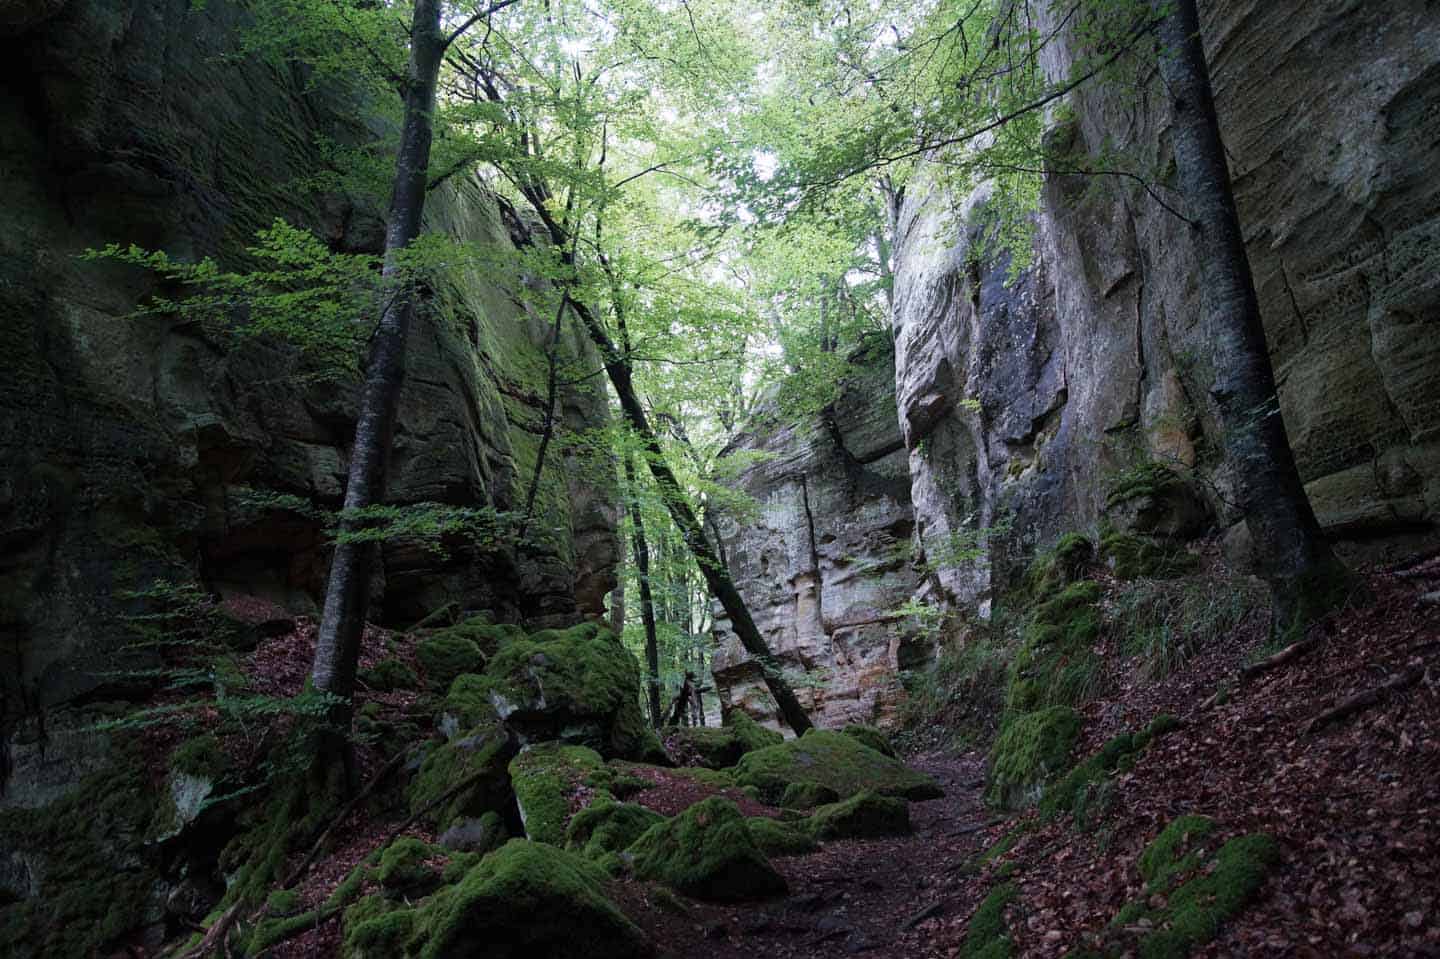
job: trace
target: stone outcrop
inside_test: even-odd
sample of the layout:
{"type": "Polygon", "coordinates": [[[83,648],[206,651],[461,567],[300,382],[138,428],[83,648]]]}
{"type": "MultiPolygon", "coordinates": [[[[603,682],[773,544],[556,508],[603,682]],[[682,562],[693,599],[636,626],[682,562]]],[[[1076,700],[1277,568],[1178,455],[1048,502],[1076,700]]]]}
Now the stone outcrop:
{"type": "MultiPolygon", "coordinates": [[[[317,378],[312,364],[284,345],[254,338],[232,343],[206,324],[176,316],[129,317],[148,293],[176,294],[131,268],[76,259],[86,248],[135,243],[183,258],[211,255],[239,264],[255,230],[278,216],[313,230],[336,250],[375,252],[383,242],[379,200],[313,184],[331,168],[327,146],[366,143],[376,136],[360,94],[283,64],[229,59],[241,14],[230,3],[188,4],[180,0],[73,0],[26,6],[25,16],[0,11],[0,307],[0,642],[5,714],[73,698],[96,686],[96,671],[126,668],[113,651],[126,641],[124,594],[160,579],[197,582],[220,593],[253,595],[310,612],[328,569],[321,511],[339,506],[357,384],[317,378]]],[[[412,341],[391,472],[391,500],[513,510],[523,507],[543,423],[549,314],[527,304],[525,279],[477,266],[453,270],[432,296],[412,341]]],[[[414,543],[387,542],[375,590],[378,617],[405,626],[447,602],[538,625],[564,625],[598,613],[613,582],[616,546],[607,464],[589,461],[568,438],[608,421],[603,392],[579,386],[561,391],[562,438],[552,446],[535,542],[522,548],[455,545],[443,556],[414,543]]],[[[427,225],[478,250],[504,251],[532,241],[524,223],[477,182],[458,179],[432,192],[427,225]]],[[[588,344],[571,331],[560,348],[564,362],[599,368],[588,344]]]]}
{"type": "MultiPolygon", "coordinates": [[[[1282,410],[1309,494],[1325,528],[1352,546],[1407,549],[1436,538],[1440,491],[1440,188],[1433,173],[1440,128],[1440,26],[1427,3],[1282,5],[1215,1],[1201,4],[1220,117],[1277,375],[1282,410]]],[[[916,528],[925,549],[933,550],[959,529],[1003,528],[985,560],[941,572],[938,585],[952,602],[985,606],[994,580],[1010,576],[1012,556],[1102,517],[1108,491],[1136,466],[1159,461],[1193,477],[1214,529],[1235,525],[1208,389],[1209,373],[1193,239],[1186,225],[1130,180],[1051,175],[1039,210],[1033,263],[1008,285],[1005,260],[985,254],[975,213],[986,202],[984,188],[959,203],[940,190],[913,184],[898,215],[895,324],[898,412],[909,454],[916,528]]],[[[1050,143],[1067,147],[1083,162],[1110,144],[1136,172],[1168,170],[1168,104],[1153,67],[1139,64],[1136,89],[1083,86],[1053,119],[1050,143]]],[[[1069,34],[1052,48],[1049,68],[1059,76],[1076,48],[1069,34]]],[[[1179,201],[1161,172],[1153,189],[1173,206],[1179,201]]]]}
{"type": "MultiPolygon", "coordinates": [[[[754,507],[720,521],[724,556],[757,625],[814,720],[824,727],[888,719],[900,699],[899,670],[929,658],[928,644],[901,610],[921,582],[910,554],[911,531],[910,482],[891,393],[892,355],[888,343],[873,344],[851,358],[851,373],[832,409],[816,422],[798,425],[762,419],[732,441],[728,449],[756,457],[734,482],[754,507]]],[[[721,702],[774,722],[776,718],[757,663],[746,654],[717,604],[713,669],[721,702]]]]}

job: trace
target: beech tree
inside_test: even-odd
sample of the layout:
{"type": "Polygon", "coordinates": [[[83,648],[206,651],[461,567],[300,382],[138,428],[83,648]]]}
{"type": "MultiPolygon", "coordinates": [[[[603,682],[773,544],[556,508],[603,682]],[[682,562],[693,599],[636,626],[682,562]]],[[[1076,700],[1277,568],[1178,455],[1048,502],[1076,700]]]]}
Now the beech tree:
{"type": "Polygon", "coordinates": [[[1194,0],[1157,0],[1155,7],[1161,41],[1160,68],[1172,109],[1172,143],[1177,171],[1202,271],[1201,296],[1216,374],[1209,388],[1221,418],[1224,448],[1234,474],[1239,503],[1252,540],[1257,567],[1272,589],[1276,629],[1292,632],[1346,598],[1352,586],[1351,578],[1326,541],[1307,497],[1284,426],[1260,308],[1234,197],[1194,0]]]}

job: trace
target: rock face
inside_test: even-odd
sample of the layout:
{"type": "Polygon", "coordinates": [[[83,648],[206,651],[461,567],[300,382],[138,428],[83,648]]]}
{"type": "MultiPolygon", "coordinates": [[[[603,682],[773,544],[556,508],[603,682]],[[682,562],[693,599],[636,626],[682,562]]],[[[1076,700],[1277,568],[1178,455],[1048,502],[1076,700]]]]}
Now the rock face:
{"type": "MultiPolygon", "coordinates": [[[[27,6],[27,16],[0,15],[0,190],[0,511],[0,645],[5,713],[74,697],[96,686],[95,667],[118,668],[111,652],[125,640],[123,594],[162,579],[198,582],[221,593],[257,595],[299,611],[311,610],[328,568],[322,524],[312,511],[339,506],[357,384],[318,380],[307,361],[282,345],[255,339],[233,345],[203,324],[174,317],[127,318],[146,294],[163,291],[137,270],[75,259],[86,248],[135,243],[187,259],[210,254],[234,264],[257,229],[279,216],[314,230],[338,251],[376,251],[383,241],[378,203],[342,191],[310,189],[305,178],[328,171],[325,143],[366,143],[371,111],[352,92],[255,60],[226,60],[240,16],[229,3],[188,4],[178,0],[74,1],[27,6]]],[[[391,501],[516,509],[523,506],[543,423],[548,316],[526,304],[526,282],[477,267],[453,272],[431,298],[412,339],[391,471],[391,501]]],[[[589,462],[566,438],[607,422],[607,402],[597,389],[566,388],[561,403],[562,436],[552,445],[536,542],[521,549],[457,546],[441,557],[417,544],[387,542],[375,588],[379,618],[405,626],[447,602],[541,625],[564,625],[598,613],[612,581],[617,548],[606,464],[589,462]]],[[[457,182],[432,192],[427,226],[484,251],[532,242],[524,224],[476,182],[457,182]]],[[[587,343],[570,333],[561,346],[563,360],[598,366],[587,343]]]]}
{"type": "MultiPolygon", "coordinates": [[[[852,357],[852,373],[830,415],[806,426],[757,424],[731,442],[730,449],[760,453],[760,458],[741,473],[734,486],[754,500],[753,514],[725,516],[719,524],[726,560],[760,630],[814,721],[824,726],[885,720],[900,700],[897,671],[929,657],[928,646],[900,610],[920,584],[909,551],[911,532],[910,481],[891,397],[892,354],[886,344],[872,346],[852,357]]],[[[776,723],[777,719],[757,663],[744,651],[717,604],[713,669],[720,701],[776,723]]]]}
{"type": "MultiPolygon", "coordinates": [[[[1401,550],[1435,538],[1440,509],[1440,202],[1434,166],[1440,135],[1440,26],[1427,3],[1274,5],[1216,0],[1201,5],[1218,106],[1291,440],[1320,521],[1335,537],[1401,550]]],[[[1210,377],[1193,240],[1185,224],[1131,183],[1075,176],[1049,177],[1039,215],[1034,261],[1013,284],[1003,283],[1005,263],[982,254],[973,214],[985,201],[984,189],[959,202],[938,190],[913,185],[899,214],[895,289],[896,385],[918,536],[928,552],[942,547],[955,530],[1004,527],[985,560],[941,572],[936,586],[952,602],[985,606],[993,580],[1009,576],[1011,556],[1101,517],[1108,490],[1135,466],[1156,461],[1196,476],[1214,528],[1234,524],[1208,389],[1210,377]]],[[[1138,68],[1139,91],[1091,84],[1078,90],[1048,136],[1082,156],[1097,154],[1108,140],[1138,172],[1168,169],[1168,104],[1153,69],[1138,68]]],[[[1075,40],[1070,35],[1052,49],[1051,71],[1064,71],[1075,40]]]]}

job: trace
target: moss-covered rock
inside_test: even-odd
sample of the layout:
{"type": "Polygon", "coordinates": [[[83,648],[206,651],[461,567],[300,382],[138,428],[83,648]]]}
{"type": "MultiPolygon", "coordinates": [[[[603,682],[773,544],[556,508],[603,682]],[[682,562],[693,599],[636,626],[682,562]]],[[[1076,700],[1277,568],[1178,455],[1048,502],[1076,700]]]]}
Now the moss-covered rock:
{"type": "Polygon", "coordinates": [[[421,959],[469,959],[480,954],[490,959],[532,959],[536,957],[584,955],[590,959],[626,959],[653,954],[649,942],[604,894],[605,873],[581,857],[554,846],[517,839],[480,860],[458,883],[434,894],[415,913],[412,930],[403,954],[421,959]]]}
{"type": "Polygon", "coordinates": [[[565,843],[567,826],[577,797],[589,777],[606,768],[600,755],[587,747],[565,745],[561,743],[543,743],[526,749],[512,760],[509,767],[510,780],[527,837],[533,841],[559,846],[565,843]]]}
{"type": "Polygon", "coordinates": [[[441,704],[437,725],[440,730],[449,740],[478,727],[499,724],[499,717],[490,699],[491,681],[484,676],[472,673],[465,673],[456,677],[450,686],[441,704]]]}
{"type": "Polygon", "coordinates": [[[650,828],[665,820],[664,816],[640,805],[603,799],[588,806],[571,818],[566,830],[566,848],[579,852],[588,859],[608,866],[614,856],[631,845],[650,828]]]}
{"type": "Polygon", "coordinates": [[[723,720],[724,727],[731,730],[739,739],[742,744],[744,752],[750,752],[779,745],[785,741],[784,735],[778,731],[767,728],[755,720],[742,709],[734,707],[725,712],[723,720]]]}
{"type": "Polygon", "coordinates": [[[476,643],[467,636],[448,631],[444,631],[427,636],[416,645],[416,657],[425,676],[425,681],[430,690],[441,691],[448,689],[457,677],[466,673],[480,673],[486,665],[486,658],[476,643]]]}
{"type": "Polygon", "coordinates": [[[416,896],[425,894],[439,884],[440,874],[429,862],[444,855],[442,851],[415,837],[401,837],[390,843],[383,851],[375,876],[386,892],[392,895],[416,896]]]}
{"type": "Polygon", "coordinates": [[[986,802],[1004,808],[1016,808],[1038,801],[1048,780],[1067,767],[1070,754],[1084,722],[1072,708],[1055,706],[1012,718],[998,736],[989,755],[986,802]]]}
{"type": "Polygon", "coordinates": [[[507,768],[517,749],[507,730],[497,723],[474,727],[465,735],[433,747],[423,761],[407,792],[407,799],[412,813],[423,813],[424,820],[443,830],[457,817],[477,817],[489,812],[502,812],[509,807],[512,795],[507,768]],[[468,784],[449,796],[463,782],[468,784]]]}
{"type": "Polygon", "coordinates": [[[1131,533],[1111,532],[1101,540],[1101,557],[1118,578],[1127,580],[1140,578],[1165,579],[1186,575],[1195,571],[1199,565],[1199,557],[1179,546],[1159,542],[1131,533]]]}
{"type": "Polygon", "coordinates": [[[858,740],[872,749],[892,758],[897,758],[897,754],[887,735],[880,729],[872,725],[856,723],[846,724],[841,732],[858,740]]]}
{"type": "Polygon", "coordinates": [[[661,740],[670,759],[677,765],[683,767],[702,767],[716,770],[733,766],[747,750],[745,744],[733,729],[710,727],[665,727],[660,732],[661,740]]]}
{"type": "Polygon", "coordinates": [[[564,630],[546,630],[512,638],[502,644],[486,668],[490,700],[503,720],[525,742],[559,741],[589,747],[608,757],[666,760],[658,739],[645,721],[640,708],[639,666],[633,656],[613,633],[594,623],[587,623],[564,630]]]}
{"type": "Polygon", "coordinates": [[[1083,578],[1095,554],[1094,543],[1083,534],[1071,532],[1063,535],[1050,549],[1038,551],[1024,574],[1024,588],[1029,597],[1046,597],[1083,578]]]}
{"type": "Polygon", "coordinates": [[[489,811],[478,817],[458,817],[453,819],[437,839],[437,844],[448,851],[459,853],[475,853],[482,854],[496,848],[509,838],[503,818],[497,811],[489,811]]]}
{"type": "Polygon", "coordinates": [[[782,894],[788,889],[785,880],[774,870],[753,839],[746,820],[732,801],[712,796],[667,821],[654,825],[629,848],[635,873],[642,878],[658,881],[694,898],[724,901],[756,899],[782,894]]]}
{"type": "Polygon", "coordinates": [[[1024,641],[1011,666],[1005,709],[1013,715],[1056,705],[1076,705],[1094,693],[1101,663],[1093,648],[1101,629],[1101,616],[1098,604],[1101,593],[1099,585],[1091,581],[1079,581],[1038,604],[1025,630],[1024,641]]]}
{"type": "Polygon", "coordinates": [[[377,894],[362,898],[347,908],[342,917],[342,955],[347,959],[384,959],[406,955],[405,945],[414,932],[415,911],[377,894]]]}
{"type": "Polygon", "coordinates": [[[809,854],[819,847],[804,826],[766,817],[750,817],[746,821],[752,838],[759,849],[769,858],[809,854]]]}
{"type": "Polygon", "coordinates": [[[172,753],[169,764],[172,771],[208,780],[218,780],[229,769],[230,763],[229,756],[218,738],[210,734],[204,734],[183,741],[172,753]]]}
{"type": "Polygon", "coordinates": [[[391,657],[379,661],[373,666],[360,670],[358,678],[363,685],[371,690],[381,692],[392,692],[398,690],[411,690],[420,688],[420,679],[414,668],[402,660],[391,657]]]}
{"type": "Polygon", "coordinates": [[[812,835],[822,840],[876,838],[889,836],[908,835],[911,831],[908,804],[904,799],[882,796],[868,791],[857,794],[839,802],[822,806],[815,810],[807,822],[812,835]]]}
{"type": "Polygon", "coordinates": [[[867,790],[886,795],[918,800],[940,797],[944,794],[932,778],[908,768],[899,761],[869,748],[854,737],[835,731],[811,730],[804,737],[746,754],[736,768],[736,779],[743,786],[755,786],[768,801],[781,801],[788,786],[798,783],[814,783],[830,788],[842,799],[867,790]]]}
{"type": "Polygon", "coordinates": [[[1210,817],[1188,813],[1173,820],[1143,851],[1138,863],[1140,872],[1152,891],[1159,891],[1167,886],[1171,878],[1178,874],[1192,870],[1208,855],[1204,843],[1215,830],[1216,824],[1210,817]]]}
{"type": "Polygon", "coordinates": [[[780,805],[787,809],[810,809],[838,801],[841,797],[835,789],[817,782],[805,781],[803,782],[792,782],[785,787],[780,800],[780,805]]]}

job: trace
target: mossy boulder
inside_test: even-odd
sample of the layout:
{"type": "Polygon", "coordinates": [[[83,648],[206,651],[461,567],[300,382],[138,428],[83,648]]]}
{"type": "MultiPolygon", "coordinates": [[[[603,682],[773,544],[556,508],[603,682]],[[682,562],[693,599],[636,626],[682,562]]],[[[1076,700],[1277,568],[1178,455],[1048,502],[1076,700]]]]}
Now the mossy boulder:
{"type": "Polygon", "coordinates": [[[485,669],[490,701],[504,722],[526,743],[557,741],[590,747],[607,757],[666,760],[657,738],[645,721],[640,708],[639,666],[632,653],[608,630],[591,622],[563,630],[547,630],[511,638],[502,644],[485,669]]]}
{"type": "Polygon", "coordinates": [[[588,806],[571,818],[566,830],[566,848],[579,852],[590,860],[607,866],[616,861],[615,856],[639,839],[648,829],[665,820],[664,816],[638,804],[619,802],[605,798],[588,806]]]}
{"type": "Polygon", "coordinates": [[[660,738],[671,761],[682,767],[701,767],[718,770],[733,766],[747,750],[745,743],[733,729],[712,727],[665,727],[660,732],[660,738]]]}
{"type": "Polygon", "coordinates": [[[508,768],[517,748],[509,732],[497,722],[477,726],[455,739],[434,746],[426,756],[407,791],[407,800],[412,813],[422,814],[424,820],[443,830],[458,817],[479,817],[488,812],[502,813],[509,808],[512,797],[508,768]],[[462,782],[468,784],[447,797],[462,782]]]}
{"type": "Polygon", "coordinates": [[[812,835],[822,840],[876,838],[889,836],[908,835],[911,831],[908,804],[904,799],[889,797],[866,791],[839,802],[822,806],[815,810],[807,822],[812,835]]]}
{"type": "Polygon", "coordinates": [[[1072,532],[1062,535],[1053,546],[1037,553],[1026,570],[1023,581],[1025,591],[1032,597],[1046,597],[1083,578],[1095,556],[1095,548],[1091,539],[1079,533],[1072,532]]]}
{"type": "Polygon", "coordinates": [[[1101,540],[1101,557],[1119,579],[1168,579],[1186,575],[1195,571],[1199,565],[1199,557],[1180,546],[1154,540],[1130,533],[1111,532],[1101,540]]]}
{"type": "Polygon", "coordinates": [[[373,666],[360,670],[358,676],[359,682],[372,691],[387,692],[418,689],[421,684],[419,677],[414,668],[402,660],[391,657],[379,661],[373,666]]]}
{"type": "Polygon", "coordinates": [[[737,707],[732,707],[724,713],[723,726],[730,730],[738,737],[745,753],[780,745],[786,739],[781,732],[763,726],[742,709],[737,707]]]}
{"type": "Polygon", "coordinates": [[[1101,594],[1100,585],[1092,581],[1082,581],[1072,584],[1037,605],[1025,630],[1023,642],[1011,666],[1005,709],[1012,714],[1032,711],[1054,705],[1076,705],[1093,695],[1100,675],[1100,660],[1093,648],[1100,634],[1102,620],[1098,604],[1101,594]]]}
{"type": "Polygon", "coordinates": [[[578,855],[552,846],[516,839],[474,863],[459,881],[436,892],[415,908],[393,909],[367,898],[346,911],[343,935],[347,959],[370,959],[381,956],[414,959],[467,959],[481,954],[489,959],[523,959],[580,955],[601,959],[625,959],[653,954],[653,949],[643,935],[605,895],[605,873],[578,855]]]}
{"type": "Polygon", "coordinates": [[[1177,541],[1193,537],[1202,531],[1209,520],[1209,511],[1193,486],[1173,470],[1159,463],[1147,462],[1136,466],[1117,477],[1107,491],[1105,512],[1107,522],[1117,530],[1161,540],[1177,541]]]}
{"type": "Polygon", "coordinates": [[[1010,719],[997,738],[989,755],[986,801],[1001,808],[1017,808],[1039,801],[1047,782],[1069,766],[1069,757],[1083,725],[1081,717],[1070,707],[1055,706],[1010,719]]]}
{"type": "Polygon", "coordinates": [[[812,730],[800,738],[746,754],[736,768],[736,779],[743,786],[754,786],[768,802],[781,802],[787,788],[796,783],[812,783],[829,788],[841,799],[869,790],[883,795],[919,800],[942,797],[943,792],[934,780],[867,746],[854,737],[836,731],[812,730]]]}
{"type": "Polygon", "coordinates": [[[498,724],[500,719],[490,699],[491,681],[481,675],[467,673],[457,676],[448,689],[440,707],[437,726],[447,739],[453,739],[480,726],[498,724]]]}
{"type": "Polygon", "coordinates": [[[757,847],[768,857],[774,858],[787,856],[802,855],[815,851],[818,847],[814,839],[802,824],[794,824],[766,817],[751,817],[746,820],[749,831],[757,847]]]}
{"type": "Polygon", "coordinates": [[[786,786],[780,800],[780,805],[787,809],[809,809],[836,802],[841,798],[835,789],[814,781],[793,782],[786,786]]]}
{"type": "Polygon", "coordinates": [[[418,896],[429,892],[439,884],[440,873],[431,863],[438,858],[444,858],[444,852],[414,837],[401,837],[390,843],[382,853],[375,877],[388,894],[396,896],[418,896]]]}
{"type": "Polygon", "coordinates": [[[484,853],[499,846],[508,837],[504,820],[499,812],[491,810],[478,817],[468,817],[462,816],[454,818],[437,838],[437,844],[448,851],[459,853],[484,853]]]}
{"type": "Polygon", "coordinates": [[[467,673],[479,673],[485,668],[486,658],[476,643],[466,636],[446,631],[429,635],[416,645],[416,658],[424,673],[426,685],[432,690],[441,691],[448,689],[457,676],[467,673]]]}
{"type": "Polygon", "coordinates": [[[539,744],[523,751],[509,763],[510,780],[527,837],[533,841],[559,846],[565,845],[567,824],[589,779],[606,768],[602,757],[590,748],[553,742],[539,744]]]}
{"type": "Polygon", "coordinates": [[[722,901],[736,901],[765,898],[786,893],[788,887],[783,877],[776,872],[751,835],[747,822],[733,802],[720,797],[709,797],[671,819],[653,826],[628,849],[637,876],[663,883],[693,898],[722,901]]]}
{"type": "Polygon", "coordinates": [[[845,725],[841,732],[858,740],[872,749],[892,758],[897,758],[897,753],[887,735],[877,727],[868,724],[853,723],[845,725]]]}

